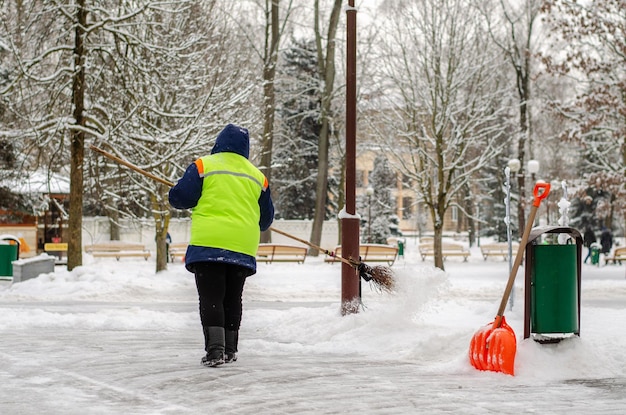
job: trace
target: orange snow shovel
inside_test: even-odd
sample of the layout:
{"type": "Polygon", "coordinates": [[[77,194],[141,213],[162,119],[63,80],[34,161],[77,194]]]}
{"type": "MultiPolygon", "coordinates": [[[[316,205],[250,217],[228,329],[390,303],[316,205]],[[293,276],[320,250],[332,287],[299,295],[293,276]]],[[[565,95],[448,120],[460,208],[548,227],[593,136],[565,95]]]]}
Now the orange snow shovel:
{"type": "Polygon", "coordinates": [[[523,258],[523,254],[540,202],[548,196],[550,189],[550,183],[537,183],[534,188],[534,201],[523,234],[500,306],[494,321],[480,328],[473,336],[470,343],[469,357],[471,365],[480,370],[486,370],[506,373],[514,376],[514,366],[516,350],[516,337],[514,331],[506,322],[504,315],[504,310],[512,289],[517,272],[523,258]]]}

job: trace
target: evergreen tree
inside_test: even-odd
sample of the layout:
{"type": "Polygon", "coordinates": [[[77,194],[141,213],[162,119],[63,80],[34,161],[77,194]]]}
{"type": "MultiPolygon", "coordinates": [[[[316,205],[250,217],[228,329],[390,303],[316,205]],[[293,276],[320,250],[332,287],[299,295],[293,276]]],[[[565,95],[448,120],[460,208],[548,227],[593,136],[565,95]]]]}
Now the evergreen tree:
{"type": "Polygon", "coordinates": [[[317,61],[314,41],[303,39],[293,39],[293,46],[283,54],[284,63],[283,68],[284,79],[278,91],[283,98],[283,103],[278,112],[281,125],[279,132],[280,139],[275,143],[275,153],[274,162],[277,166],[272,169],[274,200],[278,217],[290,219],[312,219],[315,205],[315,189],[318,159],[318,139],[321,127],[320,118],[321,97],[319,88],[320,82],[317,70],[317,61]]]}
{"type": "Polygon", "coordinates": [[[362,240],[367,240],[372,243],[386,243],[387,238],[393,234],[392,229],[397,230],[398,219],[395,214],[396,210],[396,204],[391,191],[396,187],[396,176],[389,163],[388,159],[384,155],[378,154],[374,161],[374,166],[370,176],[370,185],[373,189],[373,194],[371,198],[371,205],[367,210],[371,209],[371,223],[366,230],[369,234],[365,236],[362,240]]]}

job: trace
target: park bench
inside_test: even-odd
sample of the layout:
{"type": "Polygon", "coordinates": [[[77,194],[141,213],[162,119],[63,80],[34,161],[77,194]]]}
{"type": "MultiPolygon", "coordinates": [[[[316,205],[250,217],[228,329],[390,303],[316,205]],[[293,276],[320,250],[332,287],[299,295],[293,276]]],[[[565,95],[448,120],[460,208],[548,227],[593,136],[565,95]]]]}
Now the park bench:
{"type": "Polygon", "coordinates": [[[615,249],[612,255],[608,256],[605,257],[605,265],[607,265],[612,261],[614,265],[619,263],[621,266],[622,261],[626,261],[626,247],[621,247],[615,249]]]}
{"type": "MultiPolygon", "coordinates": [[[[508,243],[504,242],[498,242],[500,243],[482,244],[480,247],[484,260],[486,260],[491,256],[502,256],[503,260],[508,259],[509,253],[508,243]]],[[[512,251],[513,255],[518,251],[519,245],[514,243],[512,246],[512,251]]]]}
{"type": "MultiPolygon", "coordinates": [[[[462,256],[465,262],[470,255],[470,252],[461,245],[452,243],[442,243],[442,252],[443,260],[445,261],[447,257],[458,256],[462,256]]],[[[430,256],[434,256],[434,245],[431,243],[424,244],[420,244],[418,248],[423,261],[430,256]]]]}
{"type": "Polygon", "coordinates": [[[67,263],[67,257],[68,243],[63,243],[57,242],[59,243],[44,243],[44,250],[46,253],[56,257],[55,264],[59,265],[63,265],[67,263]]]}
{"type": "Polygon", "coordinates": [[[259,262],[271,263],[274,262],[291,262],[304,263],[307,253],[307,248],[305,247],[292,245],[265,243],[259,244],[256,259],[259,262]]]}
{"type": "MultiPolygon", "coordinates": [[[[398,250],[397,246],[381,244],[361,244],[359,247],[359,254],[361,262],[386,262],[391,266],[395,261],[397,256],[398,250]]],[[[339,257],[341,257],[341,246],[337,246],[334,252],[335,256],[326,255],[325,262],[333,263],[340,261],[339,257]]]]}
{"type": "Polygon", "coordinates": [[[188,248],[188,243],[181,242],[179,243],[171,243],[169,246],[169,254],[171,261],[171,262],[175,262],[176,258],[180,258],[182,262],[183,261],[186,254],[187,246],[188,248]]]}
{"type": "Polygon", "coordinates": [[[420,245],[422,244],[426,245],[429,244],[433,244],[434,240],[434,238],[429,236],[424,236],[419,239],[420,245]]]}
{"type": "Polygon", "coordinates": [[[116,241],[110,241],[110,242],[88,245],[84,247],[85,252],[91,254],[94,258],[99,257],[112,257],[119,261],[123,257],[143,257],[146,261],[151,255],[150,251],[146,249],[145,245],[142,244],[116,241]]]}

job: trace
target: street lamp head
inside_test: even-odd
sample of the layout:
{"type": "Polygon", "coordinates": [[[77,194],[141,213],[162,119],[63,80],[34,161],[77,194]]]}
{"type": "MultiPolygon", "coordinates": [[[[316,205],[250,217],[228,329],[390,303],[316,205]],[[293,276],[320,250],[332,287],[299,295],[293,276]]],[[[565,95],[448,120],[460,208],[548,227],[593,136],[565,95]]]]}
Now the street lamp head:
{"type": "Polygon", "coordinates": [[[372,188],[374,187],[368,186],[366,190],[367,197],[368,196],[372,196],[374,193],[374,189],[372,188]]]}
{"type": "Polygon", "coordinates": [[[528,169],[531,174],[534,174],[538,172],[540,167],[540,164],[538,160],[529,160],[528,163],[528,169]]]}
{"type": "Polygon", "coordinates": [[[521,163],[519,159],[515,158],[514,159],[510,159],[507,164],[511,171],[511,172],[516,173],[520,170],[521,166],[521,163]]]}

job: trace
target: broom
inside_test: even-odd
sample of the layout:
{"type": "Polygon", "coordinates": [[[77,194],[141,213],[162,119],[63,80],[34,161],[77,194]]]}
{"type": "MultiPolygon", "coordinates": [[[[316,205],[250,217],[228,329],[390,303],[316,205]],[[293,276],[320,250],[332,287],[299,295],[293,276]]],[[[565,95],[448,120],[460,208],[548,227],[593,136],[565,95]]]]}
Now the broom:
{"type": "Polygon", "coordinates": [[[342,262],[354,267],[359,273],[360,278],[362,278],[366,281],[371,283],[377,288],[383,291],[392,292],[395,284],[393,273],[389,267],[381,266],[376,266],[372,267],[362,262],[337,256],[335,252],[327,250],[310,242],[287,233],[281,230],[271,227],[270,230],[307,245],[329,256],[336,258],[342,262]]]}
{"type": "MultiPolygon", "coordinates": [[[[342,262],[351,266],[357,270],[360,277],[369,282],[382,291],[392,292],[395,285],[394,274],[389,267],[381,266],[376,266],[372,267],[359,260],[349,259],[337,256],[334,252],[326,250],[308,241],[304,240],[270,226],[270,230],[305,244],[321,252],[338,259],[342,262]]],[[[174,187],[174,183],[148,172],[129,162],[91,144],[90,149],[110,159],[160,183],[170,187],[174,187]]]]}

